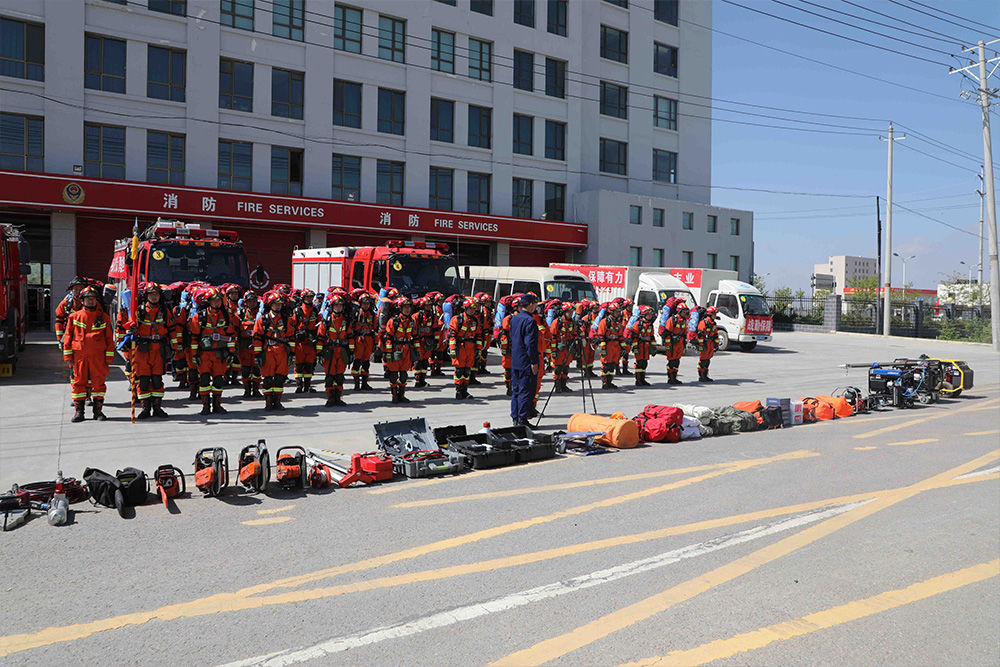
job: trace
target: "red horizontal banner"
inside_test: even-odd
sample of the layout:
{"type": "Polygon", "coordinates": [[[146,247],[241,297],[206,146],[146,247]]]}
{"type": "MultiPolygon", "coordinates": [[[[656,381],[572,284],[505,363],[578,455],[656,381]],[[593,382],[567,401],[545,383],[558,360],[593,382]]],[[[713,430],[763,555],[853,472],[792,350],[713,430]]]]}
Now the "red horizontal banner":
{"type": "Polygon", "coordinates": [[[415,235],[456,236],[470,240],[526,242],[561,247],[587,247],[587,226],[583,224],[496,216],[485,216],[457,212],[307,198],[257,194],[222,190],[20,172],[0,171],[0,204],[62,210],[102,212],[132,215],[174,217],[192,220],[205,219],[223,222],[244,222],[367,231],[395,232],[415,235]]]}

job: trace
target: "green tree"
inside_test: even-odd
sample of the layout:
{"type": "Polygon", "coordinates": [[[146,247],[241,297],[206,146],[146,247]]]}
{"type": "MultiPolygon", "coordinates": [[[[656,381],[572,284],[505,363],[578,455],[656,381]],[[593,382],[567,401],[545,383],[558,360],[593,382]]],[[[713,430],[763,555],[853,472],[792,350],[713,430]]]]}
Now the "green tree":
{"type": "Polygon", "coordinates": [[[758,274],[754,274],[752,284],[763,296],[767,297],[767,292],[766,285],[764,281],[762,276],[758,274]]]}
{"type": "Polygon", "coordinates": [[[774,307],[777,312],[783,312],[792,304],[793,294],[791,288],[787,287],[781,287],[783,288],[776,289],[773,294],[774,298],[774,307]]]}

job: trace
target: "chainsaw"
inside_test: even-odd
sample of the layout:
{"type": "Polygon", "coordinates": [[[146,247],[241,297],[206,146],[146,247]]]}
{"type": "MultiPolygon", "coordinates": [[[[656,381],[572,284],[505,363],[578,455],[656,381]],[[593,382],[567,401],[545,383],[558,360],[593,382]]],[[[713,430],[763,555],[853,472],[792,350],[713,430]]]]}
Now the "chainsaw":
{"type": "Polygon", "coordinates": [[[158,467],[153,476],[157,491],[165,507],[169,508],[169,500],[186,492],[186,485],[183,472],[178,468],[172,465],[166,464],[158,467]]]}

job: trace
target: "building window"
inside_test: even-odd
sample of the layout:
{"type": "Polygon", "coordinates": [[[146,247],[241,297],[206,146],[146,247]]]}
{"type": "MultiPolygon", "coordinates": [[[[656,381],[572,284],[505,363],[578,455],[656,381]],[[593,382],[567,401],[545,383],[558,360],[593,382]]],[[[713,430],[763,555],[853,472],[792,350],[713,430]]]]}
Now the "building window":
{"type": "Polygon", "coordinates": [[[707,253],[707,268],[712,269],[717,269],[717,261],[718,257],[717,253],[707,253]]]}
{"type": "Polygon", "coordinates": [[[491,177],[489,174],[470,172],[468,174],[468,188],[467,211],[471,213],[490,214],[490,203],[491,177]]]}
{"type": "Polygon", "coordinates": [[[362,10],[337,4],[335,8],[334,21],[334,49],[355,53],[362,53],[362,10]]]}
{"type": "Polygon", "coordinates": [[[87,35],[85,39],[85,88],[125,94],[126,41],[103,37],[87,35]]]}
{"type": "Polygon", "coordinates": [[[455,55],[455,33],[444,31],[436,29],[432,29],[432,52],[431,56],[432,68],[438,71],[449,73],[454,73],[455,55]]]}
{"type": "Polygon", "coordinates": [[[730,222],[731,224],[731,235],[740,235],[740,218],[731,218],[730,222]]]}
{"type": "Polygon", "coordinates": [[[682,263],[685,268],[693,268],[693,251],[682,251],[682,263]]]}
{"type": "Polygon", "coordinates": [[[664,209],[654,208],[653,210],[652,227],[664,227],[664,209]]]}
{"type": "Polygon", "coordinates": [[[379,132],[403,135],[405,127],[405,92],[379,88],[378,93],[377,128],[379,132]]]}
{"type": "Polygon", "coordinates": [[[303,42],[304,36],[304,0],[273,0],[271,5],[272,17],[272,34],[276,36],[303,42]]]}
{"type": "Polygon", "coordinates": [[[629,266],[642,266],[642,248],[640,247],[631,246],[629,249],[629,266]]]}
{"type": "Polygon", "coordinates": [[[513,119],[513,153],[518,154],[533,155],[533,117],[519,114],[514,114],[513,119]]]}
{"type": "Polygon", "coordinates": [[[448,210],[453,210],[453,196],[454,170],[452,169],[437,167],[430,167],[429,184],[429,199],[428,206],[433,209],[448,210]]]}
{"type": "Polygon", "coordinates": [[[739,271],[739,256],[735,255],[730,255],[730,270],[734,271],[738,273],[739,271]]]}
{"type": "Polygon", "coordinates": [[[601,172],[610,174],[627,175],[627,143],[604,138],[600,138],[600,163],[599,168],[601,172]]]}
{"type": "Polygon", "coordinates": [[[42,118],[8,113],[0,113],[0,168],[21,171],[44,171],[44,122],[42,118]]]}
{"type": "Polygon", "coordinates": [[[694,214],[691,212],[682,212],[682,229],[687,230],[694,230],[694,225],[693,223],[694,219],[694,214]]]}
{"type": "Polygon", "coordinates": [[[661,182],[673,184],[677,182],[677,153],[657,149],[653,149],[653,180],[661,182]]]}
{"type": "Polygon", "coordinates": [[[664,267],[664,250],[660,248],[653,248],[652,253],[652,262],[653,266],[660,267],[664,267]]]}
{"type": "Polygon", "coordinates": [[[545,95],[561,98],[565,98],[565,92],[567,65],[565,61],[550,58],[546,58],[545,65],[545,95]]]}
{"type": "Polygon", "coordinates": [[[628,115],[628,89],[627,87],[601,81],[600,86],[600,114],[623,119],[627,119],[628,115]]]}
{"type": "Polygon", "coordinates": [[[628,9],[628,0],[604,0],[608,3],[614,5],[624,8],[628,9]]]}
{"type": "Polygon", "coordinates": [[[654,126],[670,130],[677,130],[677,101],[672,99],[658,96],[654,96],[654,126]]]}
{"type": "Polygon", "coordinates": [[[157,47],[150,45],[147,50],[147,97],[181,102],[185,102],[186,55],[184,51],[157,47]]]}
{"type": "Polygon", "coordinates": [[[479,13],[491,16],[493,15],[493,0],[471,0],[470,5],[470,10],[473,12],[479,13]]]}
{"type": "Polygon", "coordinates": [[[707,232],[712,233],[717,233],[717,215],[707,215],[707,232]]]}
{"type": "Polygon", "coordinates": [[[335,79],[333,91],[333,124],[339,126],[361,128],[362,124],[362,84],[358,83],[335,79]]]}
{"type": "Polygon", "coordinates": [[[565,184],[545,182],[545,209],[544,216],[546,220],[555,221],[561,221],[565,219],[565,184]]]}
{"type": "Polygon", "coordinates": [[[545,157],[550,159],[561,160],[565,160],[565,136],[566,124],[561,122],[546,120],[545,127],[545,157]]]}
{"type": "Polygon", "coordinates": [[[468,110],[468,145],[471,146],[491,149],[491,127],[492,109],[473,105],[469,105],[468,110]]]}
{"type": "Polygon", "coordinates": [[[379,39],[378,54],[379,58],[401,63],[405,62],[405,44],[406,26],[405,21],[379,15],[379,39]]]}
{"type": "Polygon", "coordinates": [[[295,119],[303,119],[304,91],[304,73],[287,70],[272,68],[272,115],[295,119]]]}
{"type": "Polygon", "coordinates": [[[678,8],[679,0],[654,0],[654,19],[660,21],[676,26],[678,25],[678,8]]]}
{"type": "Polygon", "coordinates": [[[600,57],[622,63],[628,63],[628,33],[605,25],[601,25],[600,34],[600,57]]]}
{"type": "Polygon", "coordinates": [[[225,140],[219,140],[218,176],[218,188],[223,189],[229,189],[243,191],[252,191],[252,144],[248,142],[241,142],[225,140]]]}
{"type": "Polygon", "coordinates": [[[524,218],[531,218],[533,209],[533,182],[531,179],[519,178],[512,178],[512,216],[524,218]]]}
{"type": "Polygon", "coordinates": [[[567,4],[567,0],[548,0],[547,7],[547,32],[561,36],[567,36],[567,15],[568,11],[567,4]]]}
{"type": "Polygon", "coordinates": [[[431,98],[431,116],[430,139],[450,143],[454,143],[454,101],[435,98],[431,98]]]}
{"type": "Polygon", "coordinates": [[[186,16],[186,0],[148,0],[148,10],[182,16],[186,16]]]}
{"type": "Polygon", "coordinates": [[[513,84],[515,88],[528,91],[533,91],[533,53],[522,51],[515,49],[513,53],[514,55],[514,61],[513,84]]]}
{"type": "Polygon", "coordinates": [[[514,23],[534,28],[535,24],[535,0],[514,0],[514,23]]]}
{"type": "Polygon", "coordinates": [[[353,201],[360,201],[361,157],[333,154],[332,159],[332,185],[331,198],[336,200],[353,201]]]}
{"type": "Polygon", "coordinates": [[[84,161],[84,176],[120,179],[125,179],[125,128],[116,126],[85,124],[84,161]]]}
{"type": "Polygon", "coordinates": [[[642,221],[642,207],[635,205],[630,205],[629,210],[629,220],[630,224],[637,225],[641,225],[642,221]]]}
{"type": "Polygon", "coordinates": [[[456,0],[434,0],[436,1],[445,4],[453,6],[456,6],[457,4],[456,0]]]}
{"type": "Polygon", "coordinates": [[[654,61],[653,68],[655,72],[672,77],[677,77],[678,59],[678,48],[658,43],[654,43],[654,61]]]}
{"type": "Polygon", "coordinates": [[[376,202],[381,204],[402,205],[404,189],[404,162],[377,160],[376,202]]]}
{"type": "Polygon", "coordinates": [[[274,194],[291,195],[301,195],[303,182],[303,150],[272,145],[271,150],[271,187],[270,192],[274,194]]]}
{"type": "Polygon", "coordinates": [[[254,0],[221,0],[221,24],[225,26],[252,31],[254,28],[254,0]]]}
{"type": "Polygon", "coordinates": [[[184,185],[185,179],[185,139],[184,135],[147,130],[147,169],[146,182],[179,185],[184,185]]]}
{"type": "Polygon", "coordinates": [[[220,59],[219,107],[222,108],[249,112],[253,112],[253,85],[254,67],[252,63],[243,62],[226,59],[220,59]]]}
{"type": "Polygon", "coordinates": [[[44,53],[45,47],[44,26],[4,18],[0,18],[0,75],[18,78],[40,81],[44,80],[44,53]]]}
{"type": "Polygon", "coordinates": [[[488,82],[491,81],[492,67],[492,42],[469,38],[469,77],[475,79],[488,82]]]}

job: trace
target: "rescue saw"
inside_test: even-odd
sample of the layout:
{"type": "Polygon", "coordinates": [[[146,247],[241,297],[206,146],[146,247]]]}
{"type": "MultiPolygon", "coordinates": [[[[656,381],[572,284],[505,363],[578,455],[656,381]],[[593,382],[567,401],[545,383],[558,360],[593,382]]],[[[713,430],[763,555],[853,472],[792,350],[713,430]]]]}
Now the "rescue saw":
{"type": "Polygon", "coordinates": [[[238,461],[239,473],[239,482],[248,489],[256,493],[265,491],[271,477],[270,457],[264,439],[259,439],[256,444],[248,445],[241,450],[238,461]]]}
{"type": "Polygon", "coordinates": [[[203,448],[197,452],[194,460],[195,474],[195,483],[198,489],[208,496],[217,497],[225,487],[229,486],[229,472],[228,455],[225,449],[218,447],[214,448],[203,448]]]}

